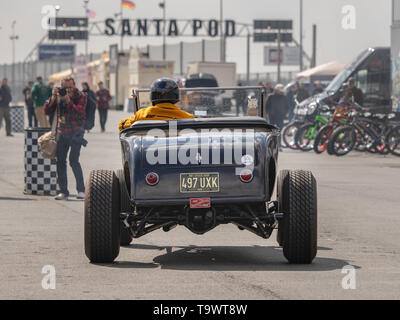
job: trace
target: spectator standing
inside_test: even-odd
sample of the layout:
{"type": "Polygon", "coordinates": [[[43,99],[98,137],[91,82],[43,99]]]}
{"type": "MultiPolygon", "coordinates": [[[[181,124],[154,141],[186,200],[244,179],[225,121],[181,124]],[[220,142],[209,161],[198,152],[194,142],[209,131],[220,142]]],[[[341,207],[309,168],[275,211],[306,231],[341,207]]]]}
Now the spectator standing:
{"type": "Polygon", "coordinates": [[[0,129],[3,121],[3,117],[5,121],[6,133],[7,137],[12,137],[11,130],[10,109],[9,105],[12,100],[11,91],[8,85],[8,81],[6,77],[2,81],[0,89],[0,129]]]}
{"type": "Polygon", "coordinates": [[[47,85],[43,83],[43,79],[39,76],[36,80],[37,80],[35,84],[33,86],[31,93],[33,99],[34,105],[34,109],[36,117],[37,118],[39,123],[39,127],[50,127],[49,122],[45,114],[44,109],[44,105],[47,99],[51,96],[51,91],[52,93],[50,86],[47,85]]]}
{"type": "Polygon", "coordinates": [[[60,115],[58,122],[57,161],[57,170],[58,182],[60,189],[60,193],[54,198],[57,200],[68,200],[69,193],[68,189],[66,160],[69,151],[69,162],[74,174],[76,182],[77,194],[77,199],[84,199],[85,195],[85,190],[83,174],[79,159],[81,146],[86,144],[86,140],[84,140],[85,124],[85,117],[86,95],[77,89],[73,78],[67,78],[62,81],[62,86],[66,89],[67,93],[65,96],[61,96],[57,88],[53,88],[51,98],[45,103],[44,108],[47,115],[56,113],[58,103],[60,115]]]}
{"type": "Polygon", "coordinates": [[[294,114],[294,110],[296,106],[296,100],[297,84],[295,83],[294,85],[290,86],[289,92],[287,93],[287,97],[289,104],[289,109],[288,118],[289,122],[293,120],[294,114]]]}
{"type": "Polygon", "coordinates": [[[87,98],[86,111],[86,116],[85,129],[86,129],[88,133],[94,127],[95,123],[96,100],[96,93],[90,89],[88,82],[84,82],[83,84],[82,82],[83,94],[84,92],[87,98]]]}
{"type": "Polygon", "coordinates": [[[34,109],[34,103],[31,94],[33,83],[31,80],[24,89],[23,92],[24,98],[25,96],[25,101],[27,110],[29,127],[35,127],[35,129],[38,125],[38,121],[35,114],[34,109]]]}
{"type": "MultiPolygon", "coordinates": [[[[290,107],[289,106],[289,102],[287,98],[284,94],[284,86],[281,84],[277,84],[274,89],[274,93],[269,96],[267,100],[266,107],[266,114],[268,118],[270,123],[276,126],[282,130],[283,126],[284,119],[285,119],[290,107]]],[[[279,136],[279,147],[282,152],[281,144],[281,140],[279,136]]]]}
{"type": "Polygon", "coordinates": [[[107,116],[109,107],[109,101],[112,99],[108,89],[105,88],[103,82],[98,82],[99,89],[96,93],[97,99],[97,104],[99,113],[101,129],[102,132],[105,132],[105,125],[107,120],[107,116]]]}
{"type": "Polygon", "coordinates": [[[296,94],[296,98],[299,103],[300,103],[306,99],[309,98],[310,95],[307,89],[305,88],[304,83],[300,82],[300,85],[299,83],[298,88],[296,94]]]}
{"type": "Polygon", "coordinates": [[[320,81],[316,81],[315,84],[315,88],[313,90],[312,94],[313,96],[321,93],[325,90],[323,89],[320,81]]]}
{"type": "Polygon", "coordinates": [[[273,90],[271,82],[266,82],[266,85],[265,86],[267,95],[269,95],[273,93],[274,92],[274,88],[273,90]]]}
{"type": "Polygon", "coordinates": [[[269,120],[271,124],[275,125],[281,129],[282,129],[284,120],[289,110],[289,102],[287,98],[284,94],[284,86],[281,84],[277,84],[274,89],[274,93],[269,96],[267,100],[266,107],[266,113],[269,120]]]}
{"type": "Polygon", "coordinates": [[[347,90],[349,95],[353,97],[355,102],[362,106],[364,101],[363,91],[356,86],[354,78],[349,78],[347,85],[347,90]]]}
{"type": "MultiPolygon", "coordinates": [[[[247,94],[246,90],[236,90],[233,94],[233,98],[235,99],[236,105],[236,116],[239,116],[240,110],[241,108],[243,112],[243,116],[247,116],[247,94]]],[[[240,82],[239,81],[238,86],[242,86],[242,83],[240,82]]]]}

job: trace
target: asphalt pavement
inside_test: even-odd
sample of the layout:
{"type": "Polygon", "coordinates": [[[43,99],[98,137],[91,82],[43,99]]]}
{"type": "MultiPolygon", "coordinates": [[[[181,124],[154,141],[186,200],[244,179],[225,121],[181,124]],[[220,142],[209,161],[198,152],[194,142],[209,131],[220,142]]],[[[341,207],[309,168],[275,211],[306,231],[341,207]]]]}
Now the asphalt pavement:
{"type": "MultiPolygon", "coordinates": [[[[294,151],[284,149],[279,158],[279,169],[292,168],[312,170],[318,182],[318,254],[312,265],[292,265],[287,263],[276,241],[275,231],[269,241],[231,225],[220,226],[202,236],[194,235],[181,225],[167,233],[159,230],[133,241],[129,247],[123,247],[114,264],[90,264],[84,253],[83,240],[83,202],[71,197],[69,201],[55,201],[52,197],[24,195],[24,135],[18,132],[11,138],[5,137],[4,126],[0,134],[0,299],[400,299],[400,158],[353,152],[342,158],[294,151]],[[46,265],[55,269],[55,289],[43,289],[42,282],[46,265]]],[[[89,145],[80,152],[85,179],[92,169],[120,169],[121,157],[117,131],[118,120],[128,114],[114,111],[109,114],[106,133],[101,133],[96,118],[96,128],[86,135],[89,145]]],[[[76,196],[75,183],[70,167],[68,173],[70,193],[76,196]]]]}

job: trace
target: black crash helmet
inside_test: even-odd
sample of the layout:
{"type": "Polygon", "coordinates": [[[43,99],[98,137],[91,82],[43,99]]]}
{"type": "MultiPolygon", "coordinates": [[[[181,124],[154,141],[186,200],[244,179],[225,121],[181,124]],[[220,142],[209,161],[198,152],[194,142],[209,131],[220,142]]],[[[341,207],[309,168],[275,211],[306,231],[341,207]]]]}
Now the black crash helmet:
{"type": "Polygon", "coordinates": [[[179,88],[177,84],[173,79],[165,78],[161,78],[154,81],[151,87],[151,101],[153,105],[164,102],[168,102],[173,104],[179,101],[179,88]]]}

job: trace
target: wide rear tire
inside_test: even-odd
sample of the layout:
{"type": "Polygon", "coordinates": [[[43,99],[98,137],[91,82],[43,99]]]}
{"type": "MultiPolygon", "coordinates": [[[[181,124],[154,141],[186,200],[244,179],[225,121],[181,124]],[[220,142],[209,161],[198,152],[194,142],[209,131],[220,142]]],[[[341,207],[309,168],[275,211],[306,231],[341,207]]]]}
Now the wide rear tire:
{"type": "Polygon", "coordinates": [[[119,253],[120,247],[120,193],[118,180],[114,172],[109,170],[95,170],[90,173],[87,183],[87,189],[85,201],[84,231],[85,253],[91,262],[96,263],[106,263],[113,262],[119,253]]]}
{"type": "Polygon", "coordinates": [[[310,171],[296,170],[291,171],[282,170],[278,178],[278,188],[277,192],[279,211],[284,214],[284,218],[279,221],[278,230],[278,241],[283,247],[283,253],[285,257],[290,263],[305,264],[311,264],[316,255],[317,251],[317,187],[315,178],[310,171]]]}
{"type": "MultiPolygon", "coordinates": [[[[117,177],[119,181],[120,188],[121,206],[120,208],[121,212],[126,213],[132,213],[133,211],[133,207],[131,202],[130,199],[125,179],[124,171],[122,170],[118,170],[117,173],[117,177]]],[[[129,230],[125,225],[123,221],[120,221],[120,231],[121,235],[120,240],[120,245],[123,246],[129,246],[132,241],[132,236],[129,230]]]]}

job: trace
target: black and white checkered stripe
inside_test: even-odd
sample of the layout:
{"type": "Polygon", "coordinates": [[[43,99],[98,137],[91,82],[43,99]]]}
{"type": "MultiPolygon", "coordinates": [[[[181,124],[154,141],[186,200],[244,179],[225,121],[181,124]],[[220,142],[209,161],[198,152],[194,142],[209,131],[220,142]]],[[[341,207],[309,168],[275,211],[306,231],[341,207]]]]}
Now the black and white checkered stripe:
{"type": "Polygon", "coordinates": [[[57,178],[56,159],[44,159],[39,152],[38,138],[47,131],[45,130],[26,129],[25,132],[25,174],[24,178],[25,184],[25,193],[35,195],[57,195],[57,178]]]}
{"type": "Polygon", "coordinates": [[[11,130],[13,132],[24,132],[24,126],[25,116],[24,107],[22,106],[11,106],[10,109],[11,130]]]}

